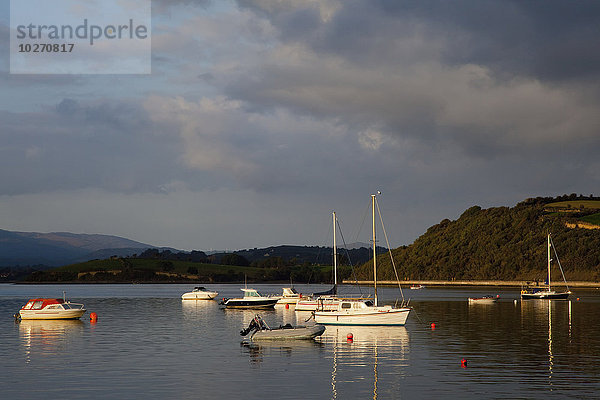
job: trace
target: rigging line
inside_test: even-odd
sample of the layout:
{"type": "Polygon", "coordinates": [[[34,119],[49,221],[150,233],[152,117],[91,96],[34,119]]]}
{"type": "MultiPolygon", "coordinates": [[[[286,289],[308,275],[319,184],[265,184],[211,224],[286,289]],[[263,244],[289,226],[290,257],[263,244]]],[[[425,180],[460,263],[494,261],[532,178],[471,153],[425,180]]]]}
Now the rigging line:
{"type": "MultiPolygon", "coordinates": [[[[315,257],[316,257],[315,262],[316,265],[321,265],[320,262],[320,256],[322,251],[322,246],[316,246],[318,247],[318,251],[315,257]]],[[[327,237],[331,237],[332,231],[331,226],[328,222],[328,230],[327,237]]],[[[333,278],[334,272],[332,267],[331,275],[331,279],[333,282],[333,278]]],[[[312,277],[314,270],[315,269],[311,269],[311,277],[312,277]]],[[[326,246],[324,247],[323,248],[325,249],[330,248],[326,246]]],[[[325,241],[320,242],[325,244],[325,241]]],[[[335,229],[335,228],[336,227],[332,228],[335,229]]]]}
{"type": "Polygon", "coordinates": [[[552,247],[553,250],[563,278],[563,280],[566,286],[567,290],[568,292],[569,290],[568,283],[567,283],[559,258],[554,244],[552,238],[551,234],[550,236],[550,240],[552,247]]]}
{"type": "Polygon", "coordinates": [[[365,211],[363,215],[362,221],[361,223],[354,239],[354,242],[358,242],[358,238],[363,227],[365,223],[366,219],[369,214],[370,209],[371,205],[371,202],[369,201],[366,208],[365,207],[365,211]]]}
{"type": "Polygon", "coordinates": [[[355,270],[348,250],[347,247],[339,221],[339,220],[336,216],[336,224],[342,240],[348,261],[351,267],[352,274],[354,278],[357,287],[359,288],[359,292],[362,298],[362,291],[360,286],[358,283],[357,275],[355,270]]]}
{"type": "Polygon", "coordinates": [[[404,303],[405,299],[403,293],[395,264],[394,258],[392,253],[388,238],[381,213],[380,210],[377,198],[375,198],[375,202],[379,216],[380,221],[386,242],[386,246],[387,246],[391,261],[394,271],[398,285],[399,290],[401,294],[404,303]]]}

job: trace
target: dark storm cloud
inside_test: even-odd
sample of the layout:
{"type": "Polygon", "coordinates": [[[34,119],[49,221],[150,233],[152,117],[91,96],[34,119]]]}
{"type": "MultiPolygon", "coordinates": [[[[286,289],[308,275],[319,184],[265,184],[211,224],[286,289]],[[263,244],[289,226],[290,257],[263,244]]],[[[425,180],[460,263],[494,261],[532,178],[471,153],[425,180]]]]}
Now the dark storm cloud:
{"type": "Polygon", "coordinates": [[[411,1],[342,1],[329,19],[323,20],[317,2],[282,2],[239,0],[240,4],[268,17],[279,30],[281,39],[286,42],[295,41],[307,44],[317,53],[336,54],[354,62],[361,62],[374,64],[393,61],[399,65],[410,63],[410,54],[395,46],[395,38],[418,33],[437,41],[443,39],[444,46],[440,50],[440,59],[449,65],[471,63],[489,66],[498,76],[526,75],[546,80],[576,79],[597,77],[600,69],[600,3],[593,1],[566,2],[561,0],[539,1],[443,1],[439,0],[411,1]]]}
{"type": "Polygon", "coordinates": [[[599,26],[600,6],[592,2],[544,2],[543,7],[531,2],[467,1],[449,2],[439,1],[405,2],[384,1],[306,2],[257,0],[241,2],[244,6],[269,19],[277,29],[281,45],[259,64],[248,68],[227,87],[227,93],[256,106],[271,107],[285,106],[295,112],[322,118],[340,118],[360,131],[375,127],[384,134],[456,145],[472,156],[491,156],[511,152],[550,151],[556,153],[564,148],[585,150],[598,145],[597,135],[600,119],[595,111],[600,100],[597,82],[600,63],[600,52],[591,51],[600,45],[599,26]]]}

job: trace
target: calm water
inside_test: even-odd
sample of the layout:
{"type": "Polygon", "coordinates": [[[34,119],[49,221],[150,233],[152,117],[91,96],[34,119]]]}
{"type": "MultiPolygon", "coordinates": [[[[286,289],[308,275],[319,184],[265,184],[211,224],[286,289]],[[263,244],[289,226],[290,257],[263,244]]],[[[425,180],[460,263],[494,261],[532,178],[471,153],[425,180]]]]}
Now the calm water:
{"type": "MultiPolygon", "coordinates": [[[[96,398],[195,399],[199,398],[290,399],[311,398],[353,399],[482,398],[599,398],[600,389],[600,290],[576,290],[572,301],[513,301],[518,298],[518,290],[480,288],[404,290],[415,310],[406,326],[390,328],[328,327],[323,337],[314,343],[303,341],[242,346],[239,330],[248,324],[253,315],[252,311],[224,310],[214,301],[182,302],[179,295],[191,289],[191,285],[0,285],[0,364],[2,368],[2,399],[85,399],[96,398]],[[14,321],[12,316],[30,297],[61,297],[64,289],[72,302],[83,302],[89,311],[80,321],[14,321]],[[485,294],[501,295],[500,301],[493,305],[468,305],[466,298],[485,294]],[[96,312],[100,318],[96,324],[89,323],[89,312],[96,312]],[[463,357],[469,362],[466,368],[460,367],[463,357]],[[351,331],[355,340],[348,342],[346,337],[351,331]]],[[[283,307],[260,313],[270,325],[303,323],[305,317],[283,307]]],[[[239,285],[211,285],[223,298],[240,295],[239,285]]],[[[263,293],[281,292],[281,285],[253,285],[263,293]]],[[[384,289],[381,297],[391,302],[398,294],[397,289],[384,289]]],[[[312,292],[327,287],[295,285],[299,291],[312,292]]]]}

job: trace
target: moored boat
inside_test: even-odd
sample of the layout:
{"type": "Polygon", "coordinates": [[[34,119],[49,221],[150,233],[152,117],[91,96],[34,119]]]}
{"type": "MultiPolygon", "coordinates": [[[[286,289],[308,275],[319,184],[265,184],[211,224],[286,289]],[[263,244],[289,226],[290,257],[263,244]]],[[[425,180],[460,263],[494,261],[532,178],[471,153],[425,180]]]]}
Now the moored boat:
{"type": "MultiPolygon", "coordinates": [[[[370,325],[393,326],[401,326],[405,324],[410,312],[412,309],[407,304],[397,308],[389,305],[380,306],[378,303],[377,286],[377,265],[376,242],[376,195],[371,195],[372,201],[372,232],[373,254],[374,299],[340,299],[340,302],[332,309],[319,308],[314,312],[315,320],[318,324],[333,325],[370,325]]],[[[395,270],[394,262],[392,257],[392,264],[395,270]]]]}
{"type": "Polygon", "coordinates": [[[426,288],[425,287],[425,286],[420,284],[418,285],[414,285],[410,286],[410,289],[413,290],[418,290],[426,288]]]}
{"type": "Polygon", "coordinates": [[[277,304],[297,304],[297,302],[303,298],[302,294],[297,292],[293,287],[283,287],[282,290],[282,295],[272,297],[277,299],[277,304]]]}
{"type": "Polygon", "coordinates": [[[337,281],[337,243],[336,232],[337,222],[336,211],[332,212],[333,230],[333,272],[334,276],[333,278],[334,282],[332,288],[326,291],[318,293],[314,293],[307,298],[301,299],[296,303],[295,311],[301,312],[302,311],[316,311],[319,306],[321,309],[334,310],[339,304],[337,281]]]}
{"type": "Polygon", "coordinates": [[[411,310],[409,307],[394,308],[390,305],[380,306],[375,306],[372,300],[364,299],[341,299],[339,304],[335,309],[330,311],[318,309],[315,313],[315,320],[318,324],[331,325],[360,325],[368,326],[372,325],[393,326],[404,326],[411,310]]]}
{"type": "Polygon", "coordinates": [[[185,293],[180,297],[184,300],[210,300],[215,298],[218,294],[218,292],[208,290],[204,287],[196,287],[190,292],[185,293]]]}
{"type": "Polygon", "coordinates": [[[323,334],[325,327],[321,325],[303,326],[298,326],[294,327],[289,324],[275,328],[270,328],[264,320],[257,314],[252,320],[247,328],[240,331],[240,336],[245,336],[251,333],[250,340],[289,340],[312,339],[323,334]]]}
{"type": "Polygon", "coordinates": [[[278,300],[275,298],[260,295],[257,290],[253,289],[241,288],[245,295],[241,298],[236,298],[224,299],[222,303],[227,308],[231,309],[235,308],[240,309],[266,309],[274,307],[278,300]]]}
{"type": "Polygon", "coordinates": [[[32,320],[36,319],[41,320],[70,319],[79,319],[86,311],[83,304],[73,303],[64,299],[48,298],[34,298],[36,299],[31,299],[21,308],[16,316],[17,317],[23,320],[32,320]]]}
{"type": "Polygon", "coordinates": [[[488,296],[485,296],[481,297],[469,297],[468,300],[469,304],[492,304],[497,302],[497,297],[488,296]]]}
{"type": "Polygon", "coordinates": [[[571,293],[569,289],[555,248],[550,234],[548,234],[547,239],[547,285],[545,289],[533,288],[521,289],[521,299],[525,300],[530,299],[545,299],[556,300],[567,299],[571,293]],[[551,267],[553,259],[551,258],[552,254],[553,249],[554,253],[563,278],[564,283],[566,287],[566,291],[559,292],[552,290],[551,283],[551,267]]]}

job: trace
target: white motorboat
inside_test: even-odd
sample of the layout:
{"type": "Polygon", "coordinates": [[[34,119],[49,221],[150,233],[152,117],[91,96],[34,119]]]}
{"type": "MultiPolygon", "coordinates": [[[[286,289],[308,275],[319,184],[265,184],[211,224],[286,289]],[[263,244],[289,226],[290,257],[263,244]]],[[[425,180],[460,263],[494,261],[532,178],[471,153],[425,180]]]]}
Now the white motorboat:
{"type": "Polygon", "coordinates": [[[86,311],[83,304],[73,303],[65,299],[47,298],[34,298],[36,299],[31,299],[20,309],[18,314],[14,316],[23,320],[44,320],[67,319],[79,319],[86,311]]]}
{"type": "Polygon", "coordinates": [[[180,297],[184,300],[211,300],[218,296],[218,292],[208,290],[204,287],[196,287],[190,292],[185,293],[180,297]]]}
{"type": "Polygon", "coordinates": [[[243,329],[240,333],[241,336],[245,336],[251,333],[250,340],[287,340],[312,339],[323,334],[325,327],[321,325],[301,326],[294,327],[289,324],[275,328],[270,328],[264,320],[257,314],[252,320],[247,328],[243,329]]]}
{"type": "Polygon", "coordinates": [[[568,287],[559,259],[550,234],[548,234],[547,239],[547,287],[543,289],[531,288],[521,290],[521,299],[525,300],[530,299],[567,299],[571,293],[568,287]],[[559,293],[551,288],[551,279],[552,249],[553,249],[567,290],[559,293]]]}
{"type": "Polygon", "coordinates": [[[418,290],[426,288],[426,286],[419,284],[418,285],[414,285],[410,286],[410,289],[413,290],[418,290]]]}
{"type": "Polygon", "coordinates": [[[468,299],[468,303],[471,304],[492,304],[496,303],[498,298],[496,297],[488,296],[485,296],[481,297],[469,297],[468,299]]]}
{"type": "Polygon", "coordinates": [[[234,308],[239,309],[264,309],[273,308],[278,300],[275,298],[263,296],[254,289],[243,288],[241,289],[244,293],[243,298],[236,298],[224,299],[222,303],[225,307],[230,309],[234,308]]]}
{"type": "Polygon", "coordinates": [[[314,312],[315,320],[318,324],[333,325],[384,325],[391,326],[400,325],[405,325],[406,321],[411,310],[409,306],[404,306],[397,308],[388,305],[384,306],[378,306],[377,285],[376,240],[376,226],[375,221],[376,195],[371,195],[372,199],[372,228],[373,256],[374,280],[374,301],[367,299],[342,299],[333,310],[319,308],[314,312]]]}
{"type": "Polygon", "coordinates": [[[297,304],[297,302],[303,298],[302,294],[297,292],[293,287],[283,287],[282,290],[282,295],[272,297],[278,299],[276,304],[297,304]]]}

